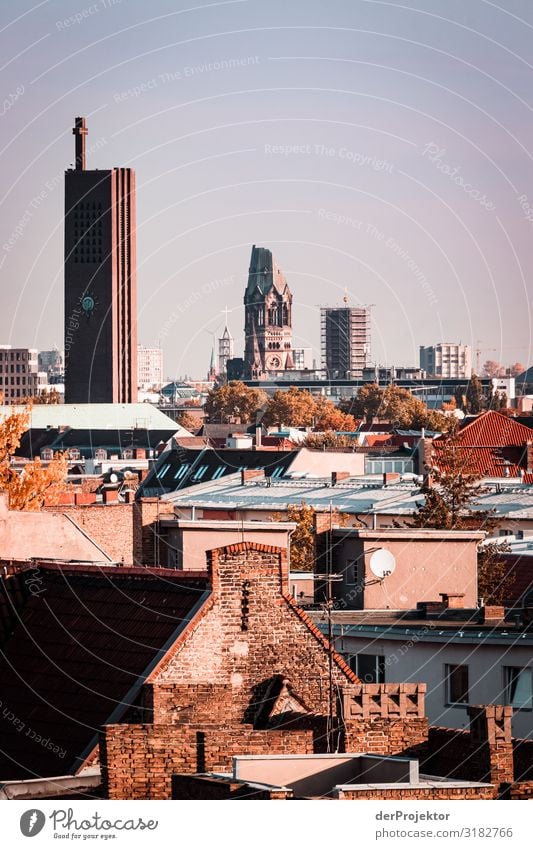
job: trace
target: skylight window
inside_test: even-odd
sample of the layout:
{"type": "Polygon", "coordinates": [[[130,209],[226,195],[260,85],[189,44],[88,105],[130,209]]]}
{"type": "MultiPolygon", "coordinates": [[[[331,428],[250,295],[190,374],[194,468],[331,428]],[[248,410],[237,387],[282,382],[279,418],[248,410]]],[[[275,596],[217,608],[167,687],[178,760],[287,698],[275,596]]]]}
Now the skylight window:
{"type": "Polygon", "coordinates": [[[178,469],[174,476],[174,480],[180,480],[184,477],[190,466],[189,462],[182,465],[178,468],[178,469]]]}

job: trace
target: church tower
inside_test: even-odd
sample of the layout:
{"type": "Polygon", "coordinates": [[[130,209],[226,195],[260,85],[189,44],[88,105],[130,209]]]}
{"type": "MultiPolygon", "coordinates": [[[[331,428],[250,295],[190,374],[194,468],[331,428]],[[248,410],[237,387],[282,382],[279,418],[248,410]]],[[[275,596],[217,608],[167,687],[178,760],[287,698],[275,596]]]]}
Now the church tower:
{"type": "Polygon", "coordinates": [[[285,278],[270,250],[253,245],[252,249],[247,287],[244,298],[245,310],[245,379],[263,379],[270,373],[294,368],[292,348],[292,295],[285,278]]]}
{"type": "Polygon", "coordinates": [[[137,401],[137,317],[136,294],[135,173],[131,168],[87,169],[85,143],[88,131],[84,117],[76,117],[73,132],[75,139],[75,163],[65,174],[65,239],[64,284],[65,324],[65,403],[132,403],[137,401]]]}

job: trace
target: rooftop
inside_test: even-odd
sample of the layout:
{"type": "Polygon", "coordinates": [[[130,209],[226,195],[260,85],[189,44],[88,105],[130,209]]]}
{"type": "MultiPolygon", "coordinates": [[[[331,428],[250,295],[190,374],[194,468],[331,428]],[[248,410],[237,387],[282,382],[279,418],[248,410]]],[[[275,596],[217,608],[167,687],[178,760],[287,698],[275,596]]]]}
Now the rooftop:
{"type": "MultiPolygon", "coordinates": [[[[240,474],[228,474],[218,479],[208,479],[195,485],[185,486],[178,491],[166,494],[163,499],[172,501],[176,507],[191,507],[224,509],[283,510],[289,505],[304,502],[319,511],[328,511],[331,506],[338,511],[353,514],[370,514],[411,516],[424,499],[424,494],[412,480],[412,476],[406,475],[405,480],[383,485],[383,474],[351,477],[333,485],[330,477],[311,477],[302,472],[300,477],[289,478],[280,474],[266,479],[251,480],[242,485],[240,474]]],[[[487,481],[487,492],[479,496],[473,509],[482,511],[495,509],[498,515],[518,519],[533,519],[533,486],[511,481],[487,481]]]]}
{"type": "Polygon", "coordinates": [[[199,775],[176,775],[173,782],[174,790],[173,799],[181,798],[180,792],[192,779],[197,794],[196,798],[202,798],[202,784],[208,794],[204,798],[213,798],[211,792],[213,785],[231,784],[231,796],[252,798],[270,790],[275,798],[296,799],[343,799],[353,793],[374,791],[379,795],[380,790],[392,788],[398,792],[402,789],[416,789],[429,791],[436,786],[456,789],[463,788],[487,788],[492,785],[476,782],[457,780],[420,774],[418,760],[411,758],[360,753],[328,754],[272,755],[254,755],[233,757],[233,773],[214,773],[199,775]]]}
{"type": "MultiPolygon", "coordinates": [[[[79,430],[130,430],[138,428],[146,430],[170,430],[184,435],[189,433],[155,406],[147,403],[115,404],[36,404],[31,408],[29,428],[38,429],[68,427],[79,430]]],[[[23,408],[14,406],[0,405],[0,420],[23,408]]]]}
{"type": "Polygon", "coordinates": [[[164,569],[96,567],[38,563],[14,570],[0,583],[0,593],[4,639],[0,639],[0,676],[4,711],[0,719],[3,743],[0,752],[0,780],[65,775],[78,769],[95,746],[100,727],[106,722],[118,721],[133,702],[143,681],[206,597],[206,576],[190,575],[164,569]]]}

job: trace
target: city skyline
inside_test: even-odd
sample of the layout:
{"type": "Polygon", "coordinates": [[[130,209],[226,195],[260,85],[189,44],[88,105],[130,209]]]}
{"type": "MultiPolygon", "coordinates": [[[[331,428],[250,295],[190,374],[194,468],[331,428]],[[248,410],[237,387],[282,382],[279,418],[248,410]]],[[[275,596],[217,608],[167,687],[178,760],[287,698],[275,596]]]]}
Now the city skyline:
{"type": "Polygon", "coordinates": [[[236,351],[245,348],[242,298],[251,244],[267,244],[279,260],[294,295],[294,345],[312,348],[318,361],[320,345],[319,304],[340,304],[346,287],[352,305],[373,303],[373,358],[374,362],[416,365],[419,346],[448,340],[481,347],[503,363],[531,362],[531,313],[526,286],[533,270],[530,233],[533,217],[533,163],[526,144],[531,134],[526,38],[533,24],[529,5],[515,1],[512,12],[477,3],[466,12],[457,4],[437,2],[407,11],[391,2],[385,17],[379,4],[340,2],[304,17],[307,5],[272,3],[266,27],[259,2],[222,3],[207,13],[158,1],[149,17],[141,3],[128,3],[127,21],[119,3],[107,3],[78,22],[67,3],[55,2],[53,14],[37,7],[16,21],[5,20],[9,64],[4,72],[8,93],[2,116],[8,140],[2,154],[8,180],[1,202],[0,268],[7,292],[0,333],[4,343],[49,349],[62,338],[62,179],[72,160],[70,126],[73,114],[87,114],[91,129],[87,150],[94,168],[121,161],[138,174],[139,342],[162,345],[169,374],[204,373],[214,337],[222,329],[225,306],[236,351]],[[109,40],[118,46],[111,62],[109,40]]]}

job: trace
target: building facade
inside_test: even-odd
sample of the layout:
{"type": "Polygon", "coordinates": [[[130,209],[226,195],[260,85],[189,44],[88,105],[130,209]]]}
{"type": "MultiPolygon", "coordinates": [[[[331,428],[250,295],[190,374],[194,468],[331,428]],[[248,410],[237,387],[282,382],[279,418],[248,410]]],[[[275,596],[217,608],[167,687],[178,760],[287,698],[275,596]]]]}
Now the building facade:
{"type": "Polygon", "coordinates": [[[163,384],[163,352],[161,348],[153,347],[147,347],[139,345],[137,351],[138,383],[138,388],[142,390],[159,389],[163,384]]]}
{"type": "Polygon", "coordinates": [[[65,172],[65,402],[70,403],[131,403],[137,400],[137,340],[135,198],[135,172],[128,168],[113,168],[109,170],[86,170],[85,139],[87,131],[84,118],[76,118],[73,132],[76,139],[76,166],[65,172]]]}
{"type": "Polygon", "coordinates": [[[38,354],[37,349],[23,348],[15,348],[9,345],[0,345],[0,394],[2,395],[4,404],[18,403],[24,399],[35,397],[47,384],[46,374],[39,371],[38,354]]]}
{"type": "Polygon", "coordinates": [[[245,377],[252,379],[266,377],[269,372],[277,372],[293,368],[292,337],[292,295],[285,278],[270,250],[253,245],[252,249],[248,282],[244,298],[245,310],[245,346],[244,365],[245,377]]]}
{"type": "Polygon", "coordinates": [[[433,346],[420,346],[420,368],[425,371],[428,375],[449,378],[470,379],[472,372],[472,351],[470,346],[460,344],[443,342],[433,346]]]}
{"type": "Polygon", "coordinates": [[[39,371],[47,373],[49,383],[59,383],[63,381],[64,377],[64,357],[63,352],[57,349],[43,351],[39,351],[38,356],[38,361],[39,371]]]}
{"type": "Polygon", "coordinates": [[[321,339],[322,365],[329,377],[345,379],[361,379],[363,375],[363,370],[369,366],[370,358],[371,323],[369,307],[351,307],[346,305],[341,307],[321,307],[321,339]]]}

